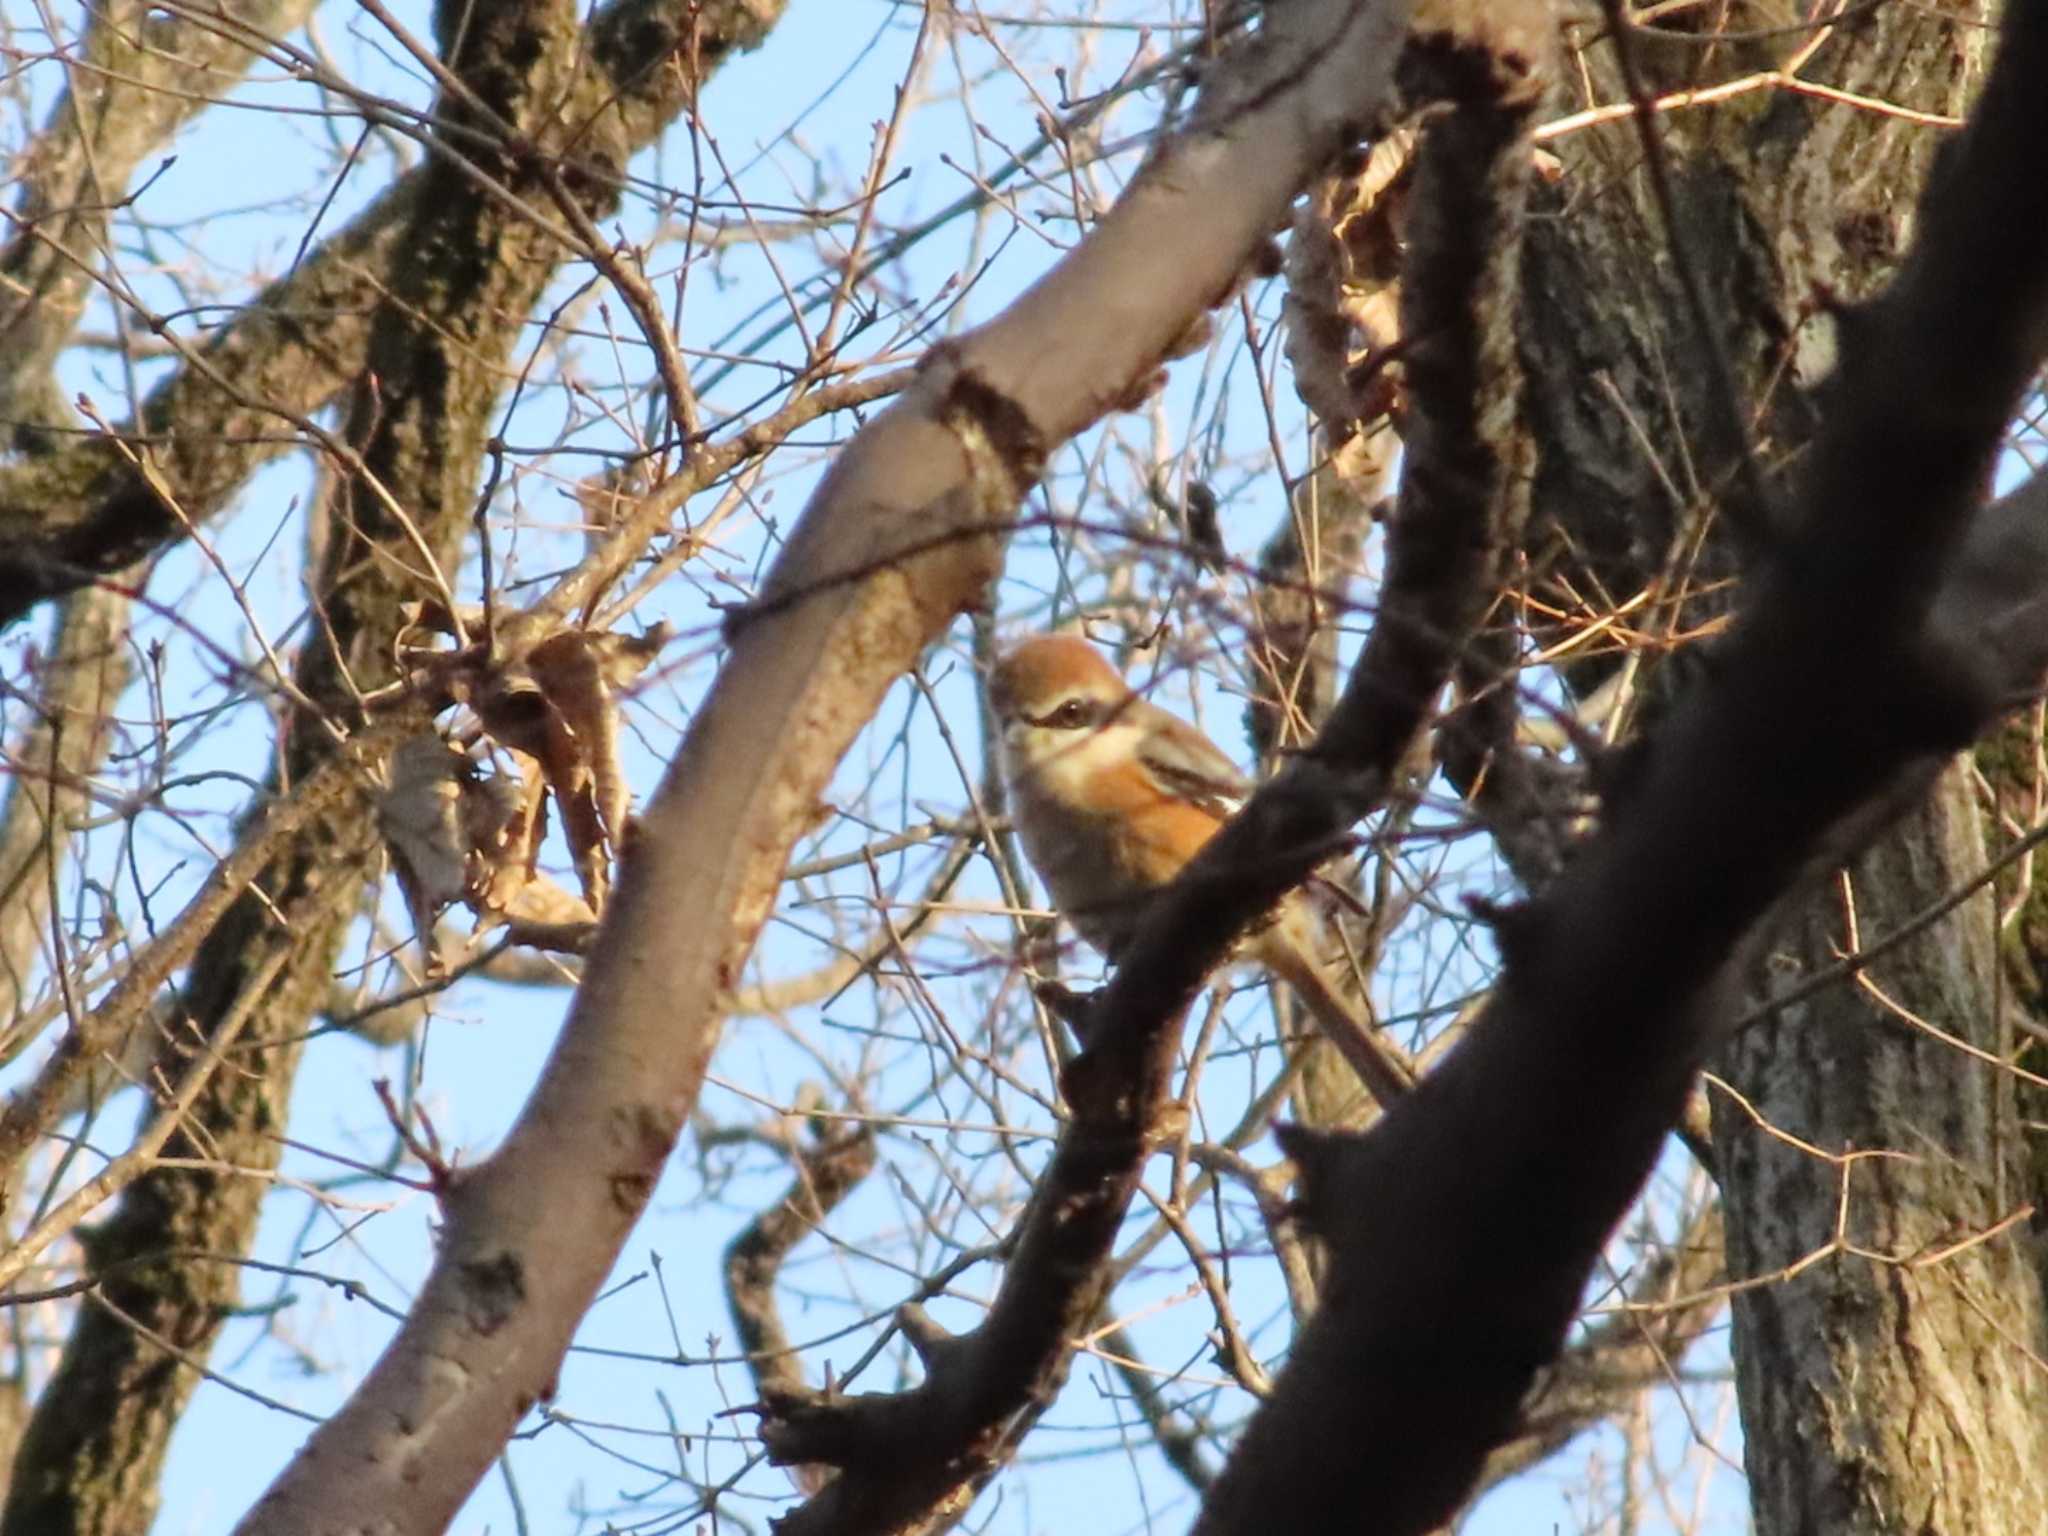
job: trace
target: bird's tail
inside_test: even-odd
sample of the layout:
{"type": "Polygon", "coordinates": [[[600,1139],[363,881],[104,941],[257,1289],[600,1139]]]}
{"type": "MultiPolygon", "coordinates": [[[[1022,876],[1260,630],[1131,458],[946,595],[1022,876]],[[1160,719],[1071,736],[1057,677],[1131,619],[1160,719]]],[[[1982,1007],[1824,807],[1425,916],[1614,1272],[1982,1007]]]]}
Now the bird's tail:
{"type": "Polygon", "coordinates": [[[1316,957],[1315,918],[1295,899],[1255,942],[1254,957],[1293,988],[1324,1034],[1382,1106],[1388,1107],[1414,1089],[1416,1075],[1404,1056],[1378,1033],[1362,1000],[1354,1000],[1350,988],[1316,957]]]}

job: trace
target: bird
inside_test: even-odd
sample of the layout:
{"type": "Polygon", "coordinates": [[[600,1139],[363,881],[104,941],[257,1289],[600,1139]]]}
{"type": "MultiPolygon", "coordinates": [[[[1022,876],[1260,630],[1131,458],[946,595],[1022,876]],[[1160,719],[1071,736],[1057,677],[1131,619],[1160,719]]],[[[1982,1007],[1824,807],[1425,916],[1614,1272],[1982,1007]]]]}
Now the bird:
{"type": "MultiPolygon", "coordinates": [[[[987,693],[999,730],[999,759],[1016,834],[1058,911],[1083,939],[1114,963],[1141,927],[1152,900],[1221,828],[1252,788],[1232,760],[1197,727],[1135,694],[1100,650],[1077,635],[1035,635],[1004,652],[991,671],[987,693]]],[[[1397,1052],[1375,1033],[1362,1001],[1353,1004],[1343,980],[1317,956],[1324,935],[1316,913],[1298,889],[1247,937],[1242,957],[1260,964],[1291,986],[1322,1030],[1384,1106],[1413,1088],[1413,1074],[1397,1052]]]]}

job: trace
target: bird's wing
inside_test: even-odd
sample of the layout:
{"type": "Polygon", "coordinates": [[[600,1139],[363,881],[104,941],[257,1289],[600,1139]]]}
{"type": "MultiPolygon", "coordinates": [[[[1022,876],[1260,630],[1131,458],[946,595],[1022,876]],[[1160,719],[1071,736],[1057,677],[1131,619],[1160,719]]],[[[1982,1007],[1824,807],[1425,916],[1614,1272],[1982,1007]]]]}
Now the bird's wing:
{"type": "Polygon", "coordinates": [[[1196,804],[1221,819],[1231,816],[1252,789],[1235,764],[1201,732],[1176,716],[1140,700],[1133,707],[1145,713],[1137,723],[1144,727],[1139,755],[1145,767],[1168,793],[1196,804]]]}

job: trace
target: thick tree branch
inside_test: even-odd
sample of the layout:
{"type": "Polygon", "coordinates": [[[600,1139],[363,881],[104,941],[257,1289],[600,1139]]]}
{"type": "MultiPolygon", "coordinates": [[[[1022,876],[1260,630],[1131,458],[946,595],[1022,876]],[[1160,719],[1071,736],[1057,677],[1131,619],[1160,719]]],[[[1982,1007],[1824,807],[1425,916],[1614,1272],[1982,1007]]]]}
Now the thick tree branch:
{"type": "MultiPolygon", "coordinates": [[[[842,451],[782,553],[758,603],[731,623],[732,651],[639,830],[572,1013],[535,1095],[503,1148],[449,1191],[440,1255],[404,1328],[349,1403],[321,1428],[241,1526],[244,1531],[440,1531],[528,1407],[546,1393],[579,1319],[633,1225],[694,1103],[724,1006],[774,898],[782,866],[841,755],[892,683],[960,611],[982,600],[1000,553],[1000,533],[1047,451],[1131,395],[1233,281],[1297,192],[1377,108],[1400,24],[1399,7],[1328,2],[1278,9],[1252,45],[1220,64],[1193,120],[1168,139],[1102,224],[1002,316],[937,354],[908,392],[842,451]]],[[[904,1483],[898,1496],[922,1505],[924,1490],[904,1483]]]]}
{"type": "MultiPolygon", "coordinates": [[[[801,1359],[782,1319],[775,1288],[786,1257],[871,1173],[878,1154],[872,1125],[860,1125],[835,1133],[821,1128],[821,1137],[795,1151],[796,1174],[786,1195],[747,1226],[726,1249],[724,1264],[726,1297],[758,1394],[765,1401],[807,1392],[801,1359]]],[[[813,1492],[826,1474],[818,1468],[802,1479],[813,1492]]]]}
{"type": "Polygon", "coordinates": [[[1648,1389],[1674,1380],[1679,1361],[1725,1310],[1723,1228],[1718,1203],[1709,1203],[1672,1246],[1650,1260],[1621,1302],[1620,1309],[1563,1352],[1553,1366],[1541,1373],[1523,1404],[1514,1434],[1487,1457],[1474,1497],[1546,1459],[1585,1430],[1616,1415],[1648,1389]]]}
{"type": "Polygon", "coordinates": [[[727,1247],[724,1262],[726,1296],[749,1368],[763,1397],[802,1389],[802,1364],[781,1315],[774,1289],[782,1266],[791,1251],[820,1224],[871,1172],[877,1157],[873,1127],[865,1124],[838,1132],[824,1131],[820,1139],[795,1150],[795,1176],[787,1192],[752,1222],[727,1247]]]}
{"type": "MultiPolygon", "coordinates": [[[[786,1532],[921,1529],[951,1521],[1004,1446],[1013,1417],[1048,1398],[1066,1369],[1068,1342],[1104,1302],[1109,1259],[1178,1050],[1178,1017],[1247,924],[1308,875],[1340,831],[1379,798],[1426,720],[1465,635],[1484,608],[1498,553],[1501,463],[1469,414],[1475,372],[1512,365],[1506,340],[1491,348],[1438,309],[1450,295],[1464,315],[1471,286],[1513,282],[1514,146],[1536,97],[1529,53],[1508,43],[1497,58],[1482,50],[1461,76],[1431,74],[1431,84],[1494,109],[1438,119],[1440,169],[1459,183],[1475,166],[1505,172],[1502,182],[1478,177],[1463,225],[1418,236],[1418,264],[1433,276],[1411,290],[1426,342],[1411,361],[1413,388],[1441,409],[1445,424],[1422,436],[1431,467],[1409,472],[1377,629],[1350,687],[1313,749],[1258,795],[1183,876],[1095,1003],[1087,1047],[1065,1075],[1072,1118],[1039,1182],[991,1313],[972,1334],[924,1342],[925,1381],[911,1392],[789,1405],[762,1432],[777,1459],[834,1461],[846,1469],[824,1494],[785,1523],[786,1532]]],[[[1426,66],[1446,39],[1431,33],[1408,47],[1426,66]]]]}
{"type": "Polygon", "coordinates": [[[1197,1526],[1204,1534],[1262,1530],[1427,1532],[1461,1500],[1537,1369],[1555,1355],[1596,1253],[1653,1162],[1736,987],[1741,938],[1808,871],[1835,863],[1875,825],[1868,812],[1983,728],[2024,679],[2001,674],[2002,658],[1958,646],[1930,618],[1939,585],[1978,509],[2008,420],[2048,344],[2048,183],[2036,171],[2048,130],[2048,11],[2014,5],[1985,96],[1925,196],[1915,251],[1885,296],[1841,317],[1841,364],[1785,545],[1771,552],[1711,678],[1680,705],[1656,740],[1638,786],[1556,884],[1531,906],[1501,916],[1504,980],[1468,1040],[1368,1137],[1299,1139],[1312,1216],[1334,1255],[1326,1306],[1299,1341],[1278,1393],[1252,1424],[1197,1526]]]}

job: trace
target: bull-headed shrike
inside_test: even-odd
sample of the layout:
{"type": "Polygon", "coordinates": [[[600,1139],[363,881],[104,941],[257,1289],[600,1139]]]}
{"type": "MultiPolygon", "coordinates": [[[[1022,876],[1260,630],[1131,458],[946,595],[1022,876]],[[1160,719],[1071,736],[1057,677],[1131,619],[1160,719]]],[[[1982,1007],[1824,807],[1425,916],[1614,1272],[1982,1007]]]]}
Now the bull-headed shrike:
{"type": "MultiPolygon", "coordinates": [[[[999,661],[990,678],[990,698],[1001,732],[1001,758],[1014,826],[1057,909],[1084,939],[1114,962],[1135,935],[1156,892],[1169,883],[1221,827],[1251,789],[1230,759],[1194,726],[1133,694],[1114,667],[1086,640],[1047,634],[1020,643],[999,661]]],[[[1404,1064],[1374,1034],[1363,1004],[1349,1002],[1343,981],[1317,957],[1322,924],[1301,893],[1295,891],[1246,940],[1243,953],[1287,982],[1374,1095],[1386,1104],[1413,1085],[1404,1064]]]]}

